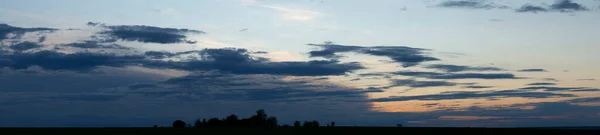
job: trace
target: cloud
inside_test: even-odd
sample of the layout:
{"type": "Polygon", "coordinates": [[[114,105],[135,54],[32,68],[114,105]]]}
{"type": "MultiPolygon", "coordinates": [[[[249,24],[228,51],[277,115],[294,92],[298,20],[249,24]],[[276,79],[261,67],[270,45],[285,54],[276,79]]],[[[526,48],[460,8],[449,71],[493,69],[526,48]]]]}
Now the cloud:
{"type": "MultiPolygon", "coordinates": [[[[217,72],[196,72],[190,75],[154,82],[139,83],[122,87],[103,89],[99,91],[81,91],[74,93],[37,92],[19,93],[0,91],[1,110],[4,115],[0,116],[4,120],[14,120],[6,118],[34,117],[58,119],[74,114],[81,115],[89,115],[81,119],[88,119],[94,116],[121,117],[127,118],[128,122],[108,120],[91,121],[91,123],[102,123],[97,126],[110,126],[116,124],[132,124],[138,126],[147,125],[148,121],[141,122],[130,118],[147,118],[152,119],[151,123],[159,124],[168,123],[174,119],[194,120],[199,116],[215,116],[232,113],[240,115],[248,114],[255,110],[259,107],[268,111],[270,115],[275,115],[283,123],[290,123],[294,120],[317,119],[327,121],[334,121],[346,124],[366,124],[361,119],[369,119],[368,117],[360,118],[364,113],[370,113],[370,105],[367,101],[366,93],[383,91],[375,88],[363,89],[342,86],[330,83],[325,80],[312,81],[320,77],[303,77],[299,78],[282,75],[240,75],[217,72]],[[98,113],[98,110],[118,112],[119,115],[98,113]],[[173,113],[172,110],[180,110],[186,108],[184,113],[173,113]],[[73,112],[68,108],[77,108],[82,111],[73,112]],[[11,111],[5,113],[5,109],[11,111]],[[41,112],[47,109],[51,111],[41,112]]],[[[39,119],[20,119],[36,126],[65,126],[57,121],[45,123],[39,119]]],[[[2,120],[1,125],[10,125],[12,124],[2,120]]],[[[77,121],[72,118],[63,118],[69,121],[77,121]]]]}
{"type": "Polygon", "coordinates": [[[120,45],[116,44],[104,44],[94,41],[84,41],[82,42],[78,42],[66,44],[62,44],[58,46],[68,47],[72,47],[86,49],[109,49],[128,50],[133,50],[133,48],[120,45]]]}
{"type": "Polygon", "coordinates": [[[338,98],[344,99],[345,98],[351,99],[353,97],[362,97],[369,92],[381,92],[381,90],[375,89],[364,90],[353,88],[338,86],[330,84],[319,84],[301,79],[284,80],[284,76],[266,75],[268,76],[252,75],[242,75],[224,74],[220,73],[214,74],[208,73],[175,78],[157,83],[150,87],[139,88],[132,90],[126,90],[120,92],[148,93],[152,93],[153,90],[157,91],[160,96],[167,96],[171,94],[182,93],[197,95],[198,100],[224,100],[277,101],[281,102],[288,101],[303,101],[314,100],[324,98],[328,98],[331,100],[338,98]],[[198,89],[191,91],[186,87],[198,87],[198,89]],[[170,87],[166,91],[164,86],[176,86],[170,87]]]}
{"type": "MultiPolygon", "coordinates": [[[[147,98],[152,98],[199,102],[210,102],[214,101],[231,102],[245,102],[300,103],[306,102],[313,103],[321,103],[344,102],[357,105],[359,104],[365,104],[366,98],[366,93],[377,92],[383,92],[382,90],[374,88],[364,89],[359,89],[337,85],[324,81],[313,82],[314,77],[290,79],[286,79],[286,76],[274,75],[239,75],[214,72],[204,72],[170,79],[156,83],[131,85],[127,87],[103,90],[102,93],[111,93],[119,95],[139,96],[147,98]]],[[[358,107],[366,107],[365,105],[355,106],[358,107]]]]}
{"type": "Polygon", "coordinates": [[[155,88],[159,86],[155,84],[131,84],[133,85],[129,85],[128,88],[132,90],[135,90],[147,88],[155,88]]]}
{"type": "Polygon", "coordinates": [[[41,45],[37,43],[25,41],[25,42],[18,43],[13,45],[9,46],[9,48],[17,52],[20,52],[29,50],[42,47],[44,45],[41,45]]]}
{"type": "Polygon", "coordinates": [[[454,72],[471,71],[502,71],[503,69],[495,67],[474,67],[457,65],[439,64],[432,64],[434,65],[430,65],[423,67],[426,68],[431,69],[435,69],[447,72],[454,72]]]}
{"type": "Polygon", "coordinates": [[[481,1],[469,0],[452,0],[450,1],[445,1],[437,5],[437,7],[452,8],[461,8],[480,9],[496,9],[494,8],[504,9],[509,8],[508,6],[500,5],[493,3],[485,3],[481,1]]]}
{"type": "Polygon", "coordinates": [[[427,72],[403,71],[400,71],[396,72],[390,73],[396,75],[408,76],[425,78],[432,79],[521,79],[520,77],[516,77],[515,75],[507,73],[447,73],[427,72]]]}
{"type": "Polygon", "coordinates": [[[557,91],[572,92],[585,92],[600,91],[600,89],[595,88],[583,87],[558,87],[540,86],[531,86],[533,87],[529,87],[519,88],[519,90],[541,90],[551,92],[557,91]]]}
{"type": "Polygon", "coordinates": [[[418,81],[410,79],[393,79],[395,80],[391,80],[392,84],[393,85],[387,86],[384,88],[388,88],[400,86],[407,86],[413,88],[435,87],[454,86],[458,85],[455,83],[443,81],[418,81]]]}
{"type": "Polygon", "coordinates": [[[342,63],[332,60],[328,61],[318,60],[303,62],[299,61],[277,62],[272,62],[265,58],[259,57],[252,57],[246,49],[225,48],[223,49],[206,49],[198,51],[191,51],[175,53],[155,52],[148,52],[144,54],[124,55],[105,53],[80,52],[69,54],[46,50],[32,53],[14,54],[6,54],[0,55],[0,59],[6,60],[7,62],[0,63],[0,66],[9,67],[16,69],[24,69],[33,66],[39,66],[45,69],[54,70],[88,70],[93,69],[99,66],[120,67],[137,65],[150,68],[167,69],[176,69],[189,71],[208,70],[218,70],[224,72],[229,72],[235,74],[272,74],[285,75],[308,76],[343,75],[350,71],[364,68],[358,63],[342,63]],[[176,61],[170,61],[152,60],[147,57],[153,58],[170,57],[176,58],[186,54],[195,54],[200,56],[200,58],[189,58],[176,61]]]}
{"type": "MultiPolygon", "coordinates": [[[[145,65],[146,67],[179,69],[184,70],[218,70],[223,72],[227,72],[235,74],[273,74],[284,75],[307,76],[343,75],[353,70],[363,69],[364,67],[355,62],[349,63],[339,63],[339,61],[331,60],[327,61],[323,60],[316,60],[304,62],[296,61],[272,62],[265,58],[259,57],[251,57],[249,53],[246,49],[225,48],[221,49],[205,49],[201,51],[195,52],[203,58],[201,59],[195,59],[178,62],[167,62],[155,61],[149,62],[145,65]]],[[[180,54],[172,54],[174,57],[180,54]]]]}
{"type": "Polygon", "coordinates": [[[177,54],[165,51],[148,51],[144,53],[144,55],[149,57],[153,59],[162,59],[172,57],[176,55],[177,55],[177,54]]]}
{"type": "Polygon", "coordinates": [[[490,86],[482,86],[474,85],[471,85],[462,87],[463,88],[477,89],[492,88],[494,87],[490,86]]]}
{"type": "Polygon", "coordinates": [[[518,70],[518,72],[549,72],[544,69],[520,69],[522,70],[518,70]]]}
{"type": "Polygon", "coordinates": [[[111,101],[120,99],[124,97],[126,95],[117,94],[97,93],[85,93],[81,94],[61,94],[53,95],[45,97],[46,98],[49,100],[53,100],[75,101],[111,101]]]}
{"type": "Polygon", "coordinates": [[[580,4],[576,3],[571,0],[557,0],[554,4],[550,5],[550,9],[555,11],[564,12],[570,12],[583,11],[587,11],[590,10],[580,4]]]}
{"type": "Polygon", "coordinates": [[[384,102],[405,101],[416,100],[429,101],[446,100],[469,99],[492,98],[512,98],[516,97],[525,98],[541,98],[564,97],[575,97],[575,95],[569,94],[561,94],[545,92],[526,92],[511,90],[504,90],[502,91],[484,91],[480,92],[458,91],[448,92],[437,94],[428,95],[410,96],[393,96],[385,98],[378,98],[370,100],[376,102],[384,102]]]}
{"type": "MultiPolygon", "coordinates": [[[[519,104],[507,106],[491,107],[477,107],[475,106],[464,109],[460,111],[442,110],[420,114],[431,116],[426,118],[421,117],[422,124],[411,124],[411,126],[429,126],[452,127],[479,126],[488,127],[530,127],[534,126],[545,127],[561,127],[569,125],[574,126],[583,126],[598,125],[594,123],[600,118],[597,114],[600,109],[598,106],[587,106],[577,105],[565,102],[543,102],[541,103],[535,103],[519,104]],[[442,118],[454,116],[468,118],[480,118],[482,119],[470,120],[466,120],[444,119],[442,118]],[[533,109],[523,109],[520,107],[530,107],[533,109]]],[[[565,132],[564,134],[569,134],[565,132]]]]}
{"type": "Polygon", "coordinates": [[[596,102],[600,102],[600,97],[593,97],[591,98],[580,98],[569,100],[566,102],[573,103],[585,103],[596,102]]]}
{"type": "Polygon", "coordinates": [[[533,5],[529,4],[526,4],[519,8],[520,9],[514,10],[517,12],[530,12],[534,13],[543,12],[548,12],[548,9],[547,9],[543,7],[533,5]]]}
{"type": "Polygon", "coordinates": [[[41,43],[45,41],[46,40],[46,36],[42,36],[38,39],[38,43],[41,43]]]}
{"type": "Polygon", "coordinates": [[[557,82],[560,80],[553,78],[543,78],[540,80],[546,81],[550,81],[557,82]]]}
{"type": "MultiPolygon", "coordinates": [[[[404,65],[417,65],[422,62],[433,61],[423,57],[435,58],[426,54],[427,49],[387,46],[364,47],[358,46],[326,46],[321,52],[315,51],[315,57],[327,57],[331,60],[293,61],[275,61],[267,57],[258,57],[267,52],[245,50],[241,48],[217,48],[174,52],[155,50],[139,52],[133,48],[126,47],[127,43],[113,44],[98,40],[59,44],[59,49],[45,50],[49,44],[34,43],[44,47],[29,47],[25,45],[20,53],[9,47],[17,44],[2,46],[0,53],[0,114],[0,126],[18,126],[22,123],[29,126],[47,126],[84,125],[107,126],[122,125],[145,126],[149,123],[168,124],[174,119],[194,120],[199,116],[217,116],[231,113],[244,115],[255,110],[259,107],[278,117],[282,123],[290,123],[296,120],[317,119],[321,121],[335,121],[343,125],[361,125],[372,126],[393,125],[410,121],[421,120],[429,122],[427,126],[438,125],[446,125],[463,126],[482,122],[494,124],[498,120],[506,120],[544,123],[541,115],[548,115],[564,113],[590,114],[597,108],[563,104],[526,104],[537,108],[529,110],[519,110],[511,108],[495,108],[489,109],[474,107],[465,108],[455,104],[432,103],[440,100],[477,99],[528,98],[576,97],[571,94],[562,94],[566,92],[598,91],[598,89],[586,87],[526,87],[522,89],[472,92],[464,91],[446,92],[438,94],[369,99],[369,93],[388,94],[374,85],[366,89],[347,86],[334,82],[336,77],[364,68],[359,62],[341,62],[336,59],[342,57],[339,53],[349,52],[386,57],[404,65]],[[390,102],[416,100],[424,101],[435,110],[430,112],[408,113],[376,112],[379,106],[372,102],[390,102]],[[458,122],[452,118],[466,118],[480,115],[491,119],[458,122]],[[87,50],[109,50],[105,52],[88,51],[87,50]],[[564,112],[570,108],[576,111],[564,112]],[[120,112],[108,114],[102,112],[120,112]],[[72,85],[64,85],[67,81],[72,85]]],[[[451,73],[399,71],[401,72],[360,74],[360,76],[379,76],[400,75],[432,79],[521,79],[512,74],[451,73]]],[[[419,88],[467,85],[463,88],[491,88],[491,86],[478,86],[474,83],[458,83],[442,80],[392,79],[393,85],[419,88]]],[[[448,72],[463,71],[496,71],[492,68],[476,67],[449,64],[432,68],[448,72]]],[[[89,24],[111,31],[106,25],[93,23],[89,24]]],[[[572,123],[580,119],[568,119],[572,123]]],[[[502,123],[495,126],[507,126],[502,123]]]]}
{"type": "Polygon", "coordinates": [[[537,83],[531,83],[526,85],[533,85],[531,86],[536,85],[556,85],[556,83],[550,83],[541,82],[537,83]]]}
{"type": "Polygon", "coordinates": [[[53,51],[45,50],[32,53],[3,54],[0,54],[0,59],[6,60],[7,62],[0,63],[0,67],[9,67],[15,69],[25,69],[31,66],[39,66],[45,69],[54,70],[75,70],[77,71],[94,69],[99,66],[122,67],[129,65],[132,65],[141,60],[143,60],[143,56],[119,56],[114,54],[110,54],[90,53],[81,52],[69,54],[53,51]]]}
{"type": "Polygon", "coordinates": [[[310,10],[306,10],[294,9],[276,5],[258,5],[261,7],[275,10],[279,12],[280,12],[280,16],[281,18],[286,20],[303,21],[307,21],[312,20],[319,16],[323,15],[323,14],[317,11],[310,10]]]}
{"type": "Polygon", "coordinates": [[[154,11],[160,14],[165,15],[178,15],[180,14],[179,11],[176,10],[172,8],[168,8],[164,9],[155,9],[154,11]]]}
{"type": "Polygon", "coordinates": [[[556,0],[555,2],[547,7],[537,6],[529,4],[524,5],[520,8],[515,11],[518,12],[530,12],[534,13],[543,12],[554,12],[569,13],[585,11],[589,11],[590,10],[586,7],[578,3],[576,3],[571,0],[556,0]]]}
{"type": "Polygon", "coordinates": [[[166,28],[156,27],[152,26],[138,25],[108,25],[101,23],[88,22],[88,26],[94,26],[101,27],[107,29],[97,33],[97,34],[93,36],[96,40],[106,42],[113,42],[118,40],[129,41],[136,41],[144,43],[153,43],[166,44],[183,43],[193,44],[197,42],[195,41],[187,40],[187,34],[204,34],[205,32],[197,30],[186,29],[166,28]]]}
{"type": "Polygon", "coordinates": [[[58,29],[48,28],[37,27],[35,28],[25,28],[17,27],[6,24],[0,24],[0,40],[9,39],[13,39],[20,38],[24,35],[23,34],[31,32],[53,32],[57,30],[58,29]],[[12,38],[8,37],[9,34],[14,34],[14,36],[12,38]]]}
{"type": "Polygon", "coordinates": [[[596,81],[596,79],[579,79],[576,81],[596,81]]]}
{"type": "Polygon", "coordinates": [[[405,67],[410,67],[415,66],[423,62],[432,61],[436,61],[441,60],[430,56],[426,56],[424,51],[428,49],[414,48],[402,46],[376,46],[370,47],[352,46],[340,45],[334,44],[330,42],[327,42],[323,44],[309,44],[307,45],[315,46],[323,48],[323,50],[309,52],[310,57],[320,57],[334,59],[343,57],[336,53],[341,53],[352,52],[370,55],[386,57],[390,58],[394,61],[399,63],[405,67]]]}
{"type": "Polygon", "coordinates": [[[163,80],[175,76],[181,76],[182,72],[175,72],[167,70],[152,70],[135,67],[118,68],[110,67],[100,67],[86,72],[80,71],[75,72],[63,70],[64,71],[46,70],[37,67],[29,67],[31,68],[17,70],[5,68],[0,68],[0,93],[5,92],[25,92],[24,94],[28,94],[27,92],[35,92],[33,94],[41,92],[47,92],[51,94],[78,93],[83,93],[94,92],[99,89],[113,88],[114,87],[125,86],[136,83],[149,83],[163,80]]]}

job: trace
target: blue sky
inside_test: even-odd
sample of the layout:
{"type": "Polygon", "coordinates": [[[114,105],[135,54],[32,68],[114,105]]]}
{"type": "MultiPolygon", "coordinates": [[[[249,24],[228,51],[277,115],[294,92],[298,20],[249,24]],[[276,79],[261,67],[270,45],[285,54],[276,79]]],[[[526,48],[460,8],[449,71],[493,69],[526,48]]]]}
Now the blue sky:
{"type": "Polygon", "coordinates": [[[21,0],[17,1],[0,1],[0,72],[0,117],[2,126],[142,126],[157,124],[166,124],[175,119],[191,120],[207,117],[221,117],[232,113],[244,115],[261,108],[279,117],[282,123],[289,124],[295,120],[315,119],[335,122],[342,125],[391,126],[399,123],[412,126],[600,126],[597,122],[600,117],[599,97],[600,61],[600,41],[595,35],[600,29],[600,0],[526,0],[520,1],[498,0],[380,0],[373,1],[351,0],[193,0],[168,1],[148,0],[100,0],[88,1],[66,0],[21,0]]]}

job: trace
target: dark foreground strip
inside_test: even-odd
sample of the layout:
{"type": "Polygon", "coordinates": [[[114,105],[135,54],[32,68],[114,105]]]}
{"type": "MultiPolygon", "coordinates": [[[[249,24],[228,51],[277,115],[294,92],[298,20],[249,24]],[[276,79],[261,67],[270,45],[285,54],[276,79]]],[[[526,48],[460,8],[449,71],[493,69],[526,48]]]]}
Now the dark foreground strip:
{"type": "Polygon", "coordinates": [[[538,129],[516,128],[407,128],[385,127],[324,127],[320,128],[279,128],[261,129],[239,128],[206,129],[190,128],[177,129],[169,128],[0,128],[0,135],[22,135],[26,134],[37,135],[112,135],[120,134],[125,135],[151,135],[155,134],[168,135],[217,135],[221,134],[244,135],[248,134],[275,135],[312,135],[323,134],[325,135],[340,134],[348,135],[353,134],[358,134],[373,135],[377,134],[386,135],[396,134],[409,135],[447,135],[451,134],[468,135],[512,135],[516,134],[553,135],[600,135],[600,130],[588,130],[566,129],[538,129]]]}

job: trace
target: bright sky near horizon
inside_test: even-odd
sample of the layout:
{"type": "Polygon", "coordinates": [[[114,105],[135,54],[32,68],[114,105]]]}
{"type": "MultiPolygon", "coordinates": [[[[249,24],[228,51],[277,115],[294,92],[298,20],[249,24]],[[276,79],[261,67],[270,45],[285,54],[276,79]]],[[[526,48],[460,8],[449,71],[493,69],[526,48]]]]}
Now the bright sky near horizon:
{"type": "Polygon", "coordinates": [[[415,126],[600,126],[600,73],[600,39],[595,36],[600,30],[600,0],[385,0],[182,0],[174,1],[152,0],[4,0],[0,2],[0,118],[0,126],[145,126],[157,124],[167,124],[174,119],[192,120],[202,117],[222,117],[232,113],[245,115],[261,108],[281,119],[281,123],[288,124],[295,120],[316,120],[335,121],[340,125],[393,126],[398,123],[415,126]]]}

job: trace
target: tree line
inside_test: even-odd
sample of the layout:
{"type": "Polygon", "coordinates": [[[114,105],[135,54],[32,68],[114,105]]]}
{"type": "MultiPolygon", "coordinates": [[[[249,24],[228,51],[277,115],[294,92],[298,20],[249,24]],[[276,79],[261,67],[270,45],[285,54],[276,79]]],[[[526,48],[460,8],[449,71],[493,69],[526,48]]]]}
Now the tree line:
{"type": "MultiPolygon", "coordinates": [[[[259,109],[261,110],[257,110],[255,114],[248,118],[240,118],[236,115],[232,114],[222,119],[216,117],[208,119],[197,119],[193,124],[189,124],[182,120],[176,120],[172,123],[172,127],[177,128],[221,128],[232,128],[230,127],[237,128],[243,127],[254,128],[263,128],[286,127],[292,127],[292,126],[286,124],[284,125],[279,125],[277,118],[274,116],[269,117],[263,109],[259,109]]],[[[293,127],[317,127],[321,126],[317,119],[312,121],[303,121],[305,122],[296,121],[293,123],[293,127]]],[[[326,125],[329,127],[335,126],[335,122],[331,122],[326,125]]],[[[153,128],[157,128],[156,124],[153,128]]]]}

